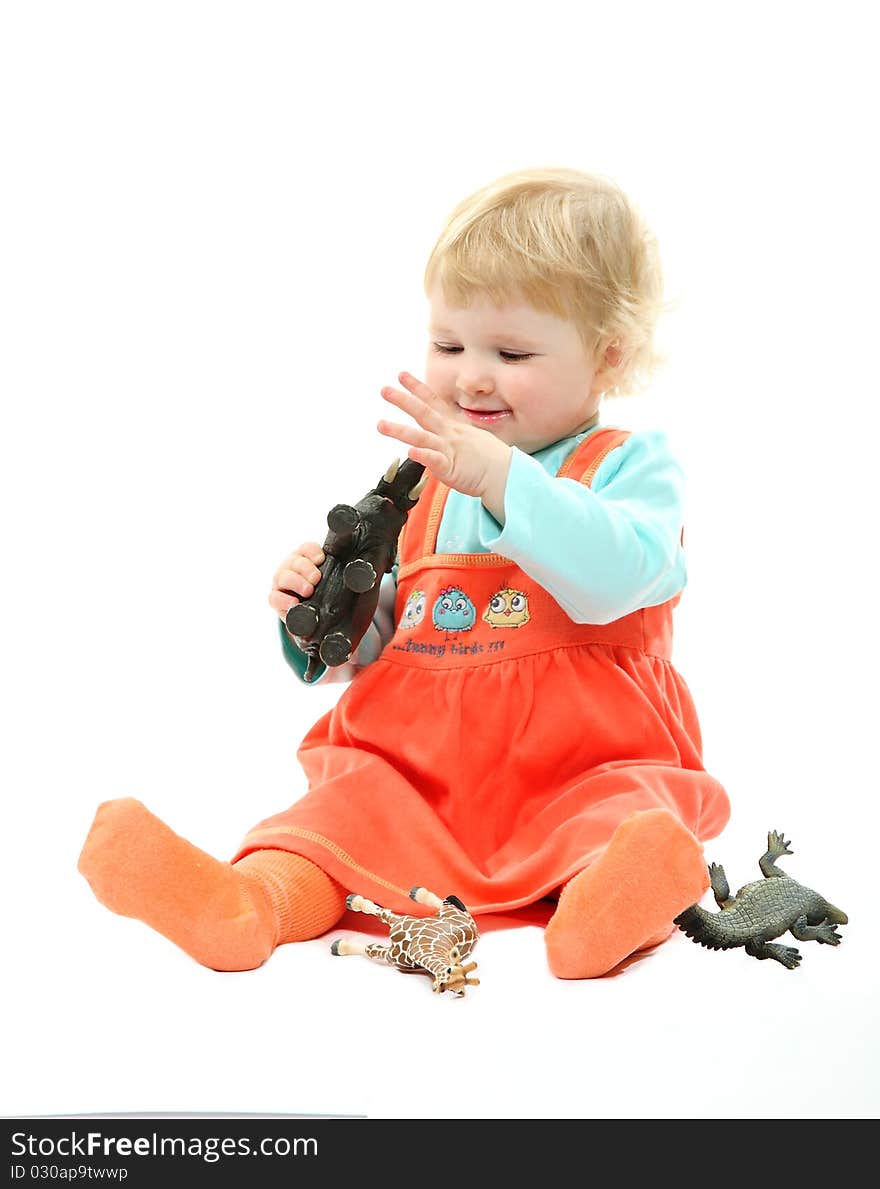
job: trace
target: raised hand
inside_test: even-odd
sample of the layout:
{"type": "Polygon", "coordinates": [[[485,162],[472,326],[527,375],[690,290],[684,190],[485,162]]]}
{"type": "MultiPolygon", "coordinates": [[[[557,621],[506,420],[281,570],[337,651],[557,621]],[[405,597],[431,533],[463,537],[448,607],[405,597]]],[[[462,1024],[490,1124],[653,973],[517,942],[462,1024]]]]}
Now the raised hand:
{"type": "Polygon", "coordinates": [[[381,419],[377,425],[379,433],[407,444],[410,458],[424,465],[440,482],[465,494],[478,497],[498,521],[503,524],[503,500],[512,449],[488,431],[467,423],[440,400],[430,388],[407,372],[400,372],[399,378],[406,391],[387,386],[381,389],[381,396],[416,421],[415,427],[381,419]]]}

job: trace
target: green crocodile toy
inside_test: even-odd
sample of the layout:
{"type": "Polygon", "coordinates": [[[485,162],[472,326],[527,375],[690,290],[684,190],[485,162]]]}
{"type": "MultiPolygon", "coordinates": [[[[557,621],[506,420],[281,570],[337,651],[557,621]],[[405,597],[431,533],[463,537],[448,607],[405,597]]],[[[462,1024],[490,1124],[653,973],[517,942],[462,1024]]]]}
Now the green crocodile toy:
{"type": "Polygon", "coordinates": [[[747,954],[758,959],[774,959],[790,970],[797,967],[802,957],[796,948],[771,942],[788,930],[798,941],[812,941],[837,946],[841,940],[837,933],[837,926],[849,923],[847,915],[814,891],[800,884],[774,865],[774,859],[793,853],[782,834],[772,831],[768,835],[768,849],[758,863],[765,879],[744,885],[732,898],[723,867],[714,863],[709,866],[711,888],[721,912],[711,913],[694,903],[675,918],[675,924],[696,943],[711,949],[745,948],[747,954]]]}

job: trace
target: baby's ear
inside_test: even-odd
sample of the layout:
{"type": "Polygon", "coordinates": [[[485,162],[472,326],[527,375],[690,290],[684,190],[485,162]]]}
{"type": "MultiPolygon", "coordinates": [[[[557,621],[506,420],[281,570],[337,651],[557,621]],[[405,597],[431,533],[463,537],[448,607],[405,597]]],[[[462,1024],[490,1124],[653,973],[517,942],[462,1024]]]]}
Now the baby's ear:
{"type": "Polygon", "coordinates": [[[615,339],[602,346],[600,342],[596,346],[593,381],[591,387],[591,395],[602,397],[608,389],[612,387],[616,381],[615,375],[616,369],[622,364],[624,353],[619,340],[615,339]]]}
{"type": "Polygon", "coordinates": [[[606,371],[618,368],[623,359],[623,351],[620,340],[616,339],[608,343],[602,356],[601,370],[606,371]]]}

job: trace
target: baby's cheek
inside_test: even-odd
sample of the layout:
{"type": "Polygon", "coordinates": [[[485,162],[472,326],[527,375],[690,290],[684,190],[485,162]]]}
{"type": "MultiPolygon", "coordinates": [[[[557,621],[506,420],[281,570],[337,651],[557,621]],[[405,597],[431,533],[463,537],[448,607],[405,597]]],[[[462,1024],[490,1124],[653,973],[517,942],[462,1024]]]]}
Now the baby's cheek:
{"type": "Polygon", "coordinates": [[[448,400],[450,394],[455,391],[455,383],[453,371],[449,365],[437,360],[435,356],[429,355],[425,370],[425,384],[438,396],[448,400]]]}

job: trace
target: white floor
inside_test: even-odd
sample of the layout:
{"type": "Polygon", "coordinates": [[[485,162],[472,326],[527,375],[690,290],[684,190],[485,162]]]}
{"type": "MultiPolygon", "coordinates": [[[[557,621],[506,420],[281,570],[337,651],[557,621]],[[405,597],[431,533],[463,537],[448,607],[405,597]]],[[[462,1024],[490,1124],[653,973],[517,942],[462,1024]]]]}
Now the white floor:
{"type": "MultiPolygon", "coordinates": [[[[792,855],[785,866],[850,911],[839,948],[800,943],[803,963],[794,971],[748,958],[742,950],[719,953],[701,949],[678,932],[664,946],[604,980],[557,982],[546,969],[540,926],[483,932],[475,951],[481,982],[461,999],[432,995],[428,978],[406,976],[358,957],[333,958],[328,938],[279,949],[259,971],[226,975],[205,970],[141,924],[103,910],[74,869],[76,842],[69,817],[60,839],[53,819],[32,822],[29,853],[43,855],[42,879],[22,868],[8,916],[6,947],[15,960],[5,987],[7,1029],[0,1111],[8,1115],[136,1113],[239,1113],[424,1118],[876,1118],[880,1102],[875,901],[867,854],[843,855],[838,831],[824,851],[792,855]]],[[[724,861],[734,887],[755,877],[763,838],[744,840],[733,831],[727,844],[708,845],[707,853],[724,861]]]]}
{"type": "Polygon", "coordinates": [[[861,919],[838,950],[808,946],[799,971],[750,960],[741,951],[719,954],[703,951],[679,935],[663,949],[613,978],[585,983],[555,981],[544,968],[541,930],[535,927],[484,935],[476,950],[482,982],[460,1000],[432,995],[428,979],[408,978],[363,960],[335,961],[323,940],[281,950],[258,972],[225,976],[202,970],[141,927],[91,911],[84,889],[71,888],[68,903],[38,952],[18,949],[29,969],[7,1001],[7,1019],[19,1022],[6,1042],[3,1114],[90,1114],[112,1112],[239,1112],[421,1118],[751,1118],[876,1117],[878,1106],[877,982],[867,923],[861,919]]]}

